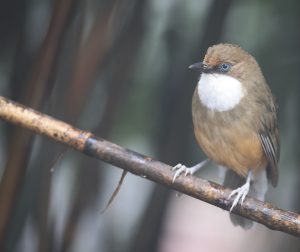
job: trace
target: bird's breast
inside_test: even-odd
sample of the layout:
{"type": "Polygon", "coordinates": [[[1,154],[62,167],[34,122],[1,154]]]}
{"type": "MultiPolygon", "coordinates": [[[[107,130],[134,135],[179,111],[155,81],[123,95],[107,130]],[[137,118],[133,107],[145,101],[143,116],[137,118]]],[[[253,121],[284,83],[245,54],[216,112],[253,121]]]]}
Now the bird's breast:
{"type": "MultiPolygon", "coordinates": [[[[242,176],[246,176],[249,169],[253,169],[254,171],[258,171],[266,166],[266,158],[262,148],[258,134],[252,124],[252,118],[247,116],[247,107],[244,102],[242,102],[235,100],[234,108],[226,111],[219,111],[208,108],[201,99],[199,92],[199,84],[195,91],[192,106],[194,129],[196,138],[198,143],[207,156],[212,160],[219,164],[230,168],[242,176]]],[[[222,102],[223,108],[226,103],[222,102]]],[[[228,107],[230,103],[228,101],[227,106],[228,107]]]]}

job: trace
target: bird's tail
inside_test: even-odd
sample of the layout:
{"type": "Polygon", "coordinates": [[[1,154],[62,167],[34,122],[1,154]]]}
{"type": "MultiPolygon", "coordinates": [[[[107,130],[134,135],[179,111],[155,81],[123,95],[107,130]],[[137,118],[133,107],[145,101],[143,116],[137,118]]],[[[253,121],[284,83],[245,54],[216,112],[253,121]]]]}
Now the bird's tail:
{"type": "MultiPolygon", "coordinates": [[[[248,195],[254,198],[258,199],[262,201],[264,200],[268,185],[267,179],[265,170],[263,171],[253,177],[253,181],[251,181],[250,188],[248,195]]],[[[245,178],[241,177],[231,170],[227,170],[225,176],[223,185],[232,189],[235,189],[245,184],[246,180],[245,178]]],[[[249,229],[252,227],[254,223],[250,220],[240,216],[230,213],[230,218],[232,223],[236,226],[240,226],[244,228],[245,229],[249,229]]]]}

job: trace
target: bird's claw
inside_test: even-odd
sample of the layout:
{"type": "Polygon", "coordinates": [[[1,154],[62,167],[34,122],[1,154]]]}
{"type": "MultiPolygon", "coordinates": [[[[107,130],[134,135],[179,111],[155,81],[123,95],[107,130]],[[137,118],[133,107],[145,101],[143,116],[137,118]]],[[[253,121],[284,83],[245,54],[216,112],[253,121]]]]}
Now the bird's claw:
{"type": "Polygon", "coordinates": [[[230,213],[238,203],[239,201],[242,206],[243,204],[243,203],[249,191],[250,184],[248,183],[247,183],[242,186],[236,189],[231,192],[228,198],[229,199],[235,195],[236,195],[234,200],[230,209],[230,213]]]}
{"type": "Polygon", "coordinates": [[[174,183],[177,177],[179,177],[183,172],[186,177],[188,174],[192,174],[190,168],[186,167],[186,166],[179,163],[180,164],[178,164],[172,168],[172,171],[176,171],[173,177],[173,178],[172,182],[174,183]]]}

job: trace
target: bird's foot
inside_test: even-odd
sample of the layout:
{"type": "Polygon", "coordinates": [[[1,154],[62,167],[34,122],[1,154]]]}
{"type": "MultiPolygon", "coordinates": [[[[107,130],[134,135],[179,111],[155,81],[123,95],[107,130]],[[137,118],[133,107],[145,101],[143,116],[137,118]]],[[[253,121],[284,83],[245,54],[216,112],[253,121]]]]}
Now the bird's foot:
{"type": "Polygon", "coordinates": [[[210,159],[207,159],[196,165],[191,167],[187,167],[184,165],[180,164],[180,163],[173,167],[172,170],[173,171],[175,172],[173,178],[172,182],[174,182],[178,176],[179,177],[183,172],[186,177],[188,174],[192,175],[207,164],[209,160],[210,159]]]}
{"type": "Polygon", "coordinates": [[[178,177],[183,173],[184,173],[186,177],[188,174],[192,174],[190,168],[185,166],[186,165],[183,165],[179,163],[180,164],[178,164],[172,168],[172,171],[175,172],[173,178],[172,183],[173,181],[173,184],[177,177],[178,177]]]}
{"type": "Polygon", "coordinates": [[[242,186],[232,191],[228,198],[229,199],[235,195],[236,195],[234,200],[230,209],[230,213],[238,203],[240,200],[240,204],[242,205],[244,201],[244,200],[248,193],[250,188],[250,180],[248,181],[247,179],[247,182],[242,186]]]}

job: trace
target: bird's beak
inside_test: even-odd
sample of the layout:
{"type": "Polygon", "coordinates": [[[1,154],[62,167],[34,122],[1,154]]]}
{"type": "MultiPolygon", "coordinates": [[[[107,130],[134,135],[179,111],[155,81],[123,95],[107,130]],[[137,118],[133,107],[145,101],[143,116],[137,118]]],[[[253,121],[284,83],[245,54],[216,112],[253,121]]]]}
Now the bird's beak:
{"type": "Polygon", "coordinates": [[[198,63],[195,63],[189,66],[189,69],[199,70],[202,71],[208,68],[208,67],[205,63],[201,62],[196,62],[198,63]]]}

